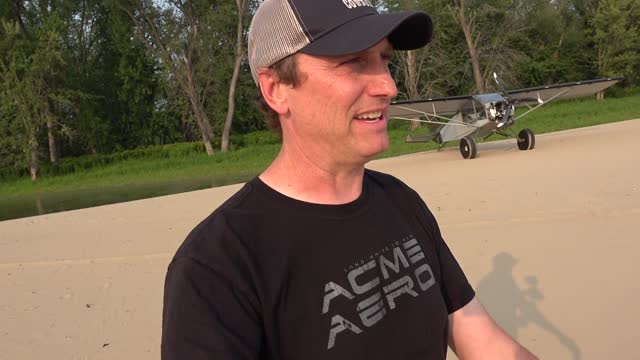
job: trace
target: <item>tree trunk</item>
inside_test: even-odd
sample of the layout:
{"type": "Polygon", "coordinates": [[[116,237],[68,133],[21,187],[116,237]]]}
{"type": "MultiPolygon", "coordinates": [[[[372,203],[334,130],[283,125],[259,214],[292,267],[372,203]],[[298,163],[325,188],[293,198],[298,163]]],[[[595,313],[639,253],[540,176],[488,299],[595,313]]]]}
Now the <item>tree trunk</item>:
{"type": "Polygon", "coordinates": [[[196,120],[196,122],[200,130],[207,155],[214,155],[214,150],[211,144],[212,134],[212,130],[208,118],[205,113],[201,105],[197,103],[197,99],[194,99],[189,96],[191,100],[192,106],[196,120]]]}
{"type": "MultiPolygon", "coordinates": [[[[417,67],[416,54],[415,50],[411,50],[406,52],[404,57],[405,75],[405,84],[407,92],[408,97],[413,100],[418,99],[419,95],[418,86],[418,74],[417,67]]],[[[417,121],[412,121],[410,127],[411,131],[421,127],[421,122],[417,121]]]]}
{"type": "Polygon", "coordinates": [[[54,130],[55,132],[55,127],[52,120],[48,118],[47,122],[48,138],[49,150],[49,154],[50,162],[55,164],[58,160],[58,153],[56,140],[54,130]]]}
{"type": "Polygon", "coordinates": [[[190,101],[195,119],[202,136],[203,141],[207,155],[213,155],[214,151],[211,142],[213,136],[213,132],[211,125],[204,109],[203,104],[199,101],[199,97],[197,93],[193,78],[193,73],[191,68],[185,65],[186,81],[183,86],[183,89],[187,95],[190,101]]]}
{"type": "Polygon", "coordinates": [[[235,92],[241,63],[244,57],[244,53],[242,41],[243,29],[243,20],[246,0],[236,0],[238,8],[238,13],[237,34],[234,67],[229,89],[228,100],[228,106],[223,130],[221,140],[221,151],[224,152],[228,151],[229,147],[229,141],[230,133],[235,107],[235,92]]]}
{"type": "Polygon", "coordinates": [[[237,80],[239,73],[241,62],[244,55],[242,54],[237,54],[235,60],[233,73],[229,90],[228,103],[228,107],[221,139],[221,151],[224,152],[228,151],[229,145],[229,140],[231,127],[235,108],[235,92],[236,88],[237,80]]]}
{"type": "Polygon", "coordinates": [[[559,52],[563,44],[565,36],[565,32],[563,31],[560,38],[559,42],[556,49],[553,54],[552,57],[554,60],[558,60],[559,58],[559,52]]]}
{"type": "Polygon", "coordinates": [[[207,155],[212,155],[214,154],[214,150],[211,143],[211,139],[208,137],[206,137],[206,133],[204,131],[203,134],[203,141],[207,155]]]}
{"type": "MultiPolygon", "coordinates": [[[[473,30],[470,22],[468,22],[465,13],[465,4],[464,0],[460,0],[457,16],[463,31],[472,63],[473,73],[478,93],[484,93],[486,92],[480,69],[479,58],[477,51],[476,42],[473,35],[473,30]]],[[[476,40],[478,37],[476,34],[476,40]]]]}
{"type": "Polygon", "coordinates": [[[23,33],[28,35],[26,27],[22,17],[23,15],[23,8],[22,1],[18,0],[14,0],[13,5],[14,3],[14,12],[15,10],[16,19],[19,25],[21,30],[23,33]]]}
{"type": "Polygon", "coordinates": [[[33,137],[31,143],[31,156],[30,169],[31,177],[32,181],[36,181],[39,169],[38,154],[38,145],[37,140],[33,137]]]}

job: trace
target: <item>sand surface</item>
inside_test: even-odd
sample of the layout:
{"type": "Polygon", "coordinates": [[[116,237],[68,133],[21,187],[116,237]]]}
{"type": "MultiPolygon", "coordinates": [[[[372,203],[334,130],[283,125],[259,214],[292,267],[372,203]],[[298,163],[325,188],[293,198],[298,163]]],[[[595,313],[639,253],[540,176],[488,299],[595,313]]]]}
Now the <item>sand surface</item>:
{"type": "MultiPolygon", "coordinates": [[[[457,149],[416,154],[373,162],[368,167],[390,173],[405,181],[422,195],[439,220],[444,235],[485,305],[504,328],[543,359],[637,359],[640,283],[635,267],[640,247],[640,165],[637,142],[640,137],[640,120],[622,122],[537,136],[536,150],[524,152],[517,150],[514,139],[479,145],[479,159],[462,160],[457,149]]],[[[0,222],[0,359],[158,359],[163,281],[168,262],[188,231],[242,185],[230,186],[94,208],[0,222]]]]}

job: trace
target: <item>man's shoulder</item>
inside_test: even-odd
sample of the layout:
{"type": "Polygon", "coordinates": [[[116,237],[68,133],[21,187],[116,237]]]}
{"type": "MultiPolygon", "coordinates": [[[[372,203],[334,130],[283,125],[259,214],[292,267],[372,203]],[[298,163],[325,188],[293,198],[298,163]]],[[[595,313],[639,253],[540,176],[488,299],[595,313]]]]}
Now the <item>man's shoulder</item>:
{"type": "Polygon", "coordinates": [[[387,193],[396,194],[408,195],[409,194],[415,194],[414,190],[401,180],[392,175],[385,173],[369,169],[365,169],[365,182],[373,183],[387,193]]]}
{"type": "Polygon", "coordinates": [[[241,236],[253,222],[264,212],[261,208],[264,204],[259,198],[259,191],[256,187],[255,181],[250,181],[240,189],[191,230],[175,254],[174,259],[184,257],[191,258],[202,263],[208,262],[214,257],[232,255],[227,252],[240,251],[243,247],[246,251],[249,245],[245,236],[241,236]]]}
{"type": "Polygon", "coordinates": [[[365,182],[368,181],[381,189],[388,199],[389,199],[398,207],[409,213],[410,212],[414,212],[421,208],[428,210],[428,207],[418,192],[401,180],[392,175],[368,169],[365,171],[365,182]]]}
{"type": "Polygon", "coordinates": [[[203,231],[210,231],[214,229],[218,231],[227,229],[234,221],[230,222],[229,220],[244,218],[258,215],[263,212],[262,206],[266,203],[260,199],[261,190],[255,178],[247,183],[234,194],[225,201],[217,208],[195,228],[190,235],[196,235],[203,231]]]}
{"type": "Polygon", "coordinates": [[[370,169],[365,169],[365,181],[373,181],[378,184],[382,186],[401,186],[406,187],[407,185],[397,178],[395,176],[385,173],[370,169]]]}

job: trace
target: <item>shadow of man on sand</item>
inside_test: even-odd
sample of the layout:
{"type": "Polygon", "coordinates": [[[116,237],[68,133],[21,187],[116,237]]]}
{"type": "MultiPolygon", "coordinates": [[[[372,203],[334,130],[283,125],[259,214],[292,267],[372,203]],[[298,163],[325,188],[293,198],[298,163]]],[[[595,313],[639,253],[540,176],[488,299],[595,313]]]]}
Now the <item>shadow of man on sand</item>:
{"type": "Polygon", "coordinates": [[[581,360],[581,352],[577,344],[542,314],[537,307],[537,303],[543,300],[544,296],[538,287],[538,279],[534,276],[526,276],[527,289],[520,289],[517,285],[513,275],[513,270],[518,261],[510,254],[504,252],[496,255],[493,260],[494,264],[493,270],[480,280],[476,289],[479,298],[492,316],[501,327],[514,338],[518,340],[518,330],[532,324],[537,326],[555,336],[561,344],[569,350],[575,360],[581,360]]]}

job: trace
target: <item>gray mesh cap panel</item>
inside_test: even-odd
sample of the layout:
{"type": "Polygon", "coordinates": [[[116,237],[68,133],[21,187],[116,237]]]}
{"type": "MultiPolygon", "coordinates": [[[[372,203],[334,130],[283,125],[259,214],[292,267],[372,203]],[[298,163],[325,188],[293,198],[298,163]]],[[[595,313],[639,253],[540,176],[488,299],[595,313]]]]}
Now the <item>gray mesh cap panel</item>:
{"type": "Polygon", "coordinates": [[[280,60],[290,55],[295,53],[310,43],[310,39],[305,34],[305,32],[300,23],[290,4],[287,0],[265,0],[260,6],[253,18],[249,32],[248,47],[248,59],[254,81],[258,84],[257,71],[263,67],[268,67],[280,60]]]}

